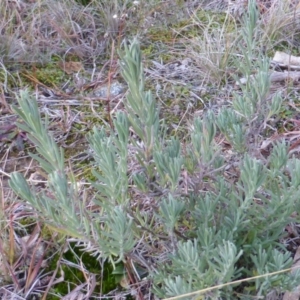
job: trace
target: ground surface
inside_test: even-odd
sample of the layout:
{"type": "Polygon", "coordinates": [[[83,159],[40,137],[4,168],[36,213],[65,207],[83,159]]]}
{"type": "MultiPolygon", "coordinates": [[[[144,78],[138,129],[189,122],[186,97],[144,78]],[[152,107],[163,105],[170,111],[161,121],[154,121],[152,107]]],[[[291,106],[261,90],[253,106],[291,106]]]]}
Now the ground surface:
{"type": "MultiPolygon", "coordinates": [[[[3,221],[0,231],[8,234],[1,237],[3,245],[14,245],[15,253],[8,254],[19,259],[11,267],[15,273],[34,259],[39,259],[39,254],[32,255],[33,247],[39,243],[41,253],[48,247],[52,250],[55,261],[59,261],[65,253],[57,248],[55,233],[45,231],[42,223],[37,227],[32,218],[35,214],[24,208],[8,186],[8,180],[11,172],[20,171],[38,191],[45,187],[47,176],[33,159],[29,156],[29,152],[35,152],[33,145],[16,125],[17,118],[10,107],[17,104],[16,95],[20,89],[28,88],[35,95],[41,114],[49,118],[49,131],[60,146],[64,148],[68,166],[72,166],[72,171],[76,179],[86,187],[84,192],[87,199],[94,194],[86,179],[94,179],[91,170],[93,164],[85,136],[95,126],[109,125],[116,112],[124,109],[123,102],[126,96],[127,86],[120,73],[118,52],[125,41],[137,36],[142,49],[147,89],[151,90],[160,108],[161,118],[165,120],[168,135],[178,137],[184,142],[187,130],[194,116],[201,116],[208,110],[216,111],[221,107],[231,106],[233,93],[242,93],[237,81],[239,71],[230,58],[242,54],[235,48],[237,35],[243,14],[247,11],[246,1],[230,1],[229,5],[224,1],[166,1],[145,3],[141,0],[139,5],[132,5],[115,7],[100,3],[97,10],[92,6],[84,7],[70,1],[59,1],[6,1],[0,3],[1,34],[0,59],[0,142],[1,194],[3,221]]],[[[283,16],[278,15],[276,24],[273,13],[279,9],[275,1],[257,1],[261,15],[263,32],[260,46],[270,60],[277,49],[299,55],[300,41],[295,20],[296,3],[289,3],[290,10],[283,16]]],[[[271,84],[270,97],[280,90],[284,98],[284,104],[279,115],[270,125],[270,130],[264,133],[265,145],[258,151],[267,158],[270,141],[285,139],[291,143],[291,150],[297,154],[299,141],[299,80],[291,81],[287,80],[271,84]]],[[[29,298],[31,285],[40,270],[44,270],[50,265],[43,260],[38,267],[31,272],[32,278],[26,281],[24,293],[24,282],[17,286],[24,278],[16,277],[12,282],[9,274],[1,274],[0,279],[11,292],[20,293],[20,297],[6,299],[40,299],[39,293],[35,291],[36,298],[29,298]]],[[[230,145],[225,141],[220,141],[228,164],[227,176],[233,180],[237,173],[230,145]]],[[[48,276],[44,276],[36,289],[45,291],[45,286],[64,280],[53,277],[53,267],[57,273],[60,267],[52,266],[48,276]]],[[[117,280],[117,288],[110,294],[124,297],[129,293],[124,282],[117,280]]],[[[79,299],[79,294],[73,291],[66,299],[79,299]]],[[[68,265],[77,255],[67,258],[62,264],[68,265]]],[[[95,279],[91,276],[86,291],[92,286],[95,279]]],[[[148,291],[149,281],[138,292],[148,291]]],[[[1,246],[0,251],[3,256],[5,247],[1,246]]],[[[87,291],[84,299],[90,299],[87,291]]]]}

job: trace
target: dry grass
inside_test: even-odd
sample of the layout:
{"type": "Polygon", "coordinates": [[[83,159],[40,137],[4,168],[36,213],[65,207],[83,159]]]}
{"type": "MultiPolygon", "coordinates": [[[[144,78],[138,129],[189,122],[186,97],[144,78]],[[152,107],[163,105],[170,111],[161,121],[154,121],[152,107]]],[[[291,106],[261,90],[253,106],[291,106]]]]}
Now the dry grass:
{"type": "Polygon", "coordinates": [[[51,55],[65,56],[69,54],[77,56],[82,59],[91,58],[98,56],[104,53],[106,48],[107,42],[105,35],[108,28],[105,28],[101,18],[94,13],[92,8],[77,5],[76,2],[67,0],[62,2],[57,3],[56,1],[20,2],[3,1],[1,8],[1,23],[0,27],[1,33],[1,39],[5,42],[1,46],[2,57],[7,61],[30,62],[34,63],[51,59],[51,55]]]}
{"type": "MultiPolygon", "coordinates": [[[[86,145],[85,136],[95,122],[99,124],[110,124],[111,113],[123,108],[123,95],[101,99],[91,96],[93,89],[100,85],[109,84],[119,76],[116,51],[124,39],[136,35],[140,36],[142,47],[154,49],[146,58],[149,84],[156,87],[156,95],[166,114],[179,116],[176,120],[169,121],[176,131],[184,135],[187,123],[195,113],[201,115],[203,108],[210,104],[219,105],[230,101],[235,60],[241,58],[237,43],[240,33],[239,21],[228,15],[222,15],[222,22],[214,17],[206,19],[205,24],[197,12],[204,8],[219,8],[220,1],[199,1],[196,7],[187,6],[176,11],[173,1],[149,1],[149,4],[130,5],[129,1],[93,1],[85,8],[72,0],[22,1],[2,0],[0,6],[0,70],[4,80],[0,84],[1,108],[4,113],[0,118],[1,207],[0,212],[0,296],[4,299],[28,299],[34,295],[45,300],[52,286],[63,280],[60,265],[72,264],[62,260],[64,252],[60,252],[57,267],[48,274],[44,272],[48,256],[63,244],[69,248],[68,242],[57,245],[55,233],[46,237],[42,233],[43,223],[27,223],[35,216],[28,206],[20,202],[12,193],[7,183],[10,172],[17,170],[25,174],[27,178],[36,173],[42,177],[34,182],[40,190],[45,187],[46,176],[26,154],[34,149],[25,137],[15,126],[15,118],[10,110],[10,104],[15,103],[14,94],[20,87],[31,85],[41,106],[42,113],[50,118],[49,129],[59,144],[65,148],[68,155],[69,170],[82,182],[82,186],[89,186],[84,178],[93,166],[88,162],[90,155],[84,152],[86,145]],[[64,63],[70,59],[82,62],[86,73],[75,72],[67,79],[74,83],[77,79],[85,82],[67,94],[64,84],[54,89],[36,80],[34,85],[24,79],[16,69],[26,64],[34,69],[37,63],[52,62],[54,56],[64,63]],[[173,32],[172,38],[165,42],[148,40],[149,28],[167,26],[165,33],[173,32]],[[182,28],[172,28],[177,16],[188,21],[182,28]],[[177,68],[175,62],[181,62],[188,58],[188,68],[177,68]],[[190,80],[197,78],[197,83],[189,89],[190,80]],[[162,59],[167,53],[173,58],[167,62],[162,59]],[[173,78],[166,66],[175,69],[173,78]],[[42,97],[47,92],[54,93],[49,97],[42,97]],[[169,98],[175,99],[171,104],[167,104],[169,98]],[[194,31],[193,36],[188,35],[189,31],[194,31]],[[174,10],[170,10],[169,5],[173,5],[174,10]]],[[[274,0],[272,6],[263,14],[259,34],[266,53],[272,52],[277,44],[286,44],[290,47],[298,46],[296,36],[299,32],[298,11],[291,9],[286,1],[274,0]]],[[[153,270],[153,265],[166,261],[169,248],[164,237],[156,238],[162,224],[156,224],[148,233],[148,244],[139,243],[132,259],[149,271],[153,270]]],[[[95,276],[87,271],[79,256],[71,267],[81,270],[85,278],[81,285],[70,290],[65,299],[90,299],[95,289],[95,276]]],[[[138,273],[131,264],[125,266],[131,285],[124,291],[112,291],[110,297],[124,297],[131,292],[140,300],[149,292],[149,282],[137,281],[138,273]]],[[[155,196],[158,191],[146,195],[132,189],[132,195],[135,199],[134,205],[141,210],[141,219],[150,224],[156,208],[155,196]]],[[[92,204],[94,190],[90,188],[80,192],[90,210],[99,209],[92,204]]],[[[131,173],[139,172],[133,161],[128,164],[131,173]]],[[[187,186],[182,181],[182,191],[187,186]]]]}

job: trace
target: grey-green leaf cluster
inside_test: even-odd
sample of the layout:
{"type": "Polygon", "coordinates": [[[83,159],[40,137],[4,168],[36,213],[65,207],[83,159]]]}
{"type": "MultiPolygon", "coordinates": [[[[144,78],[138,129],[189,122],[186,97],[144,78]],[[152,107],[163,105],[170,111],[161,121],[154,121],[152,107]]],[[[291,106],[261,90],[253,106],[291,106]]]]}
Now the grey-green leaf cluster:
{"type": "Polygon", "coordinates": [[[148,281],[153,293],[162,298],[175,296],[198,291],[198,295],[186,296],[182,299],[242,299],[265,298],[272,293],[278,295],[300,284],[300,272],[267,275],[272,272],[290,268],[293,262],[290,253],[282,242],[286,237],[285,228],[299,223],[300,197],[300,160],[289,153],[287,144],[283,142],[274,143],[267,158],[262,156],[258,151],[262,136],[257,133],[262,131],[272,116],[280,111],[282,100],[278,94],[268,100],[269,78],[268,74],[269,62],[255,52],[259,34],[256,30],[258,15],[254,1],[249,1],[248,13],[245,17],[243,36],[239,39],[244,47],[244,62],[239,69],[247,81],[233,96],[232,103],[227,107],[205,113],[203,117],[196,118],[186,133],[184,141],[176,137],[169,137],[161,126],[159,109],[151,90],[145,91],[146,79],[143,71],[142,54],[137,40],[123,45],[123,51],[119,51],[121,72],[128,85],[124,111],[113,116],[113,127],[94,127],[87,136],[94,178],[92,199],[84,199],[78,191],[77,184],[73,174],[66,168],[63,150],[55,142],[48,131],[49,120],[40,116],[37,103],[28,92],[22,92],[14,109],[21,121],[17,126],[27,133],[35,148],[35,152],[32,156],[48,175],[46,187],[39,192],[27,182],[23,175],[16,173],[11,174],[10,186],[18,196],[38,214],[41,220],[76,240],[84,249],[100,259],[110,260],[112,264],[129,261],[140,269],[148,281]],[[199,290],[251,277],[258,275],[265,275],[252,281],[219,287],[204,293],[199,290]],[[252,65],[259,69],[255,75],[251,74],[252,65]],[[226,139],[229,151],[220,144],[226,139]],[[97,208],[90,211],[88,204],[97,208]]]}

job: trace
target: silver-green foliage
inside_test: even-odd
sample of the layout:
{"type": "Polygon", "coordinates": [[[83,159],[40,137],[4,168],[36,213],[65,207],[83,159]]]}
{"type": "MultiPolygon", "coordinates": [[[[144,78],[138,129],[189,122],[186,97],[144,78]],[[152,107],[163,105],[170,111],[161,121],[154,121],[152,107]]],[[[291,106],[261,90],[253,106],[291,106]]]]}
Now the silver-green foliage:
{"type": "MultiPolygon", "coordinates": [[[[131,254],[136,263],[142,265],[146,259],[138,259],[146,254],[151,256],[151,251],[161,253],[151,266],[149,275],[154,283],[154,291],[162,297],[179,295],[216,285],[291,267],[292,261],[288,252],[279,242],[285,236],[284,229],[290,222],[297,222],[295,211],[300,211],[300,160],[289,156],[285,143],[277,143],[267,161],[255,158],[249,148],[248,138],[259,125],[268,121],[264,117],[277,112],[280,107],[278,99],[270,106],[264,101],[266,85],[253,83],[244,89],[247,106],[243,107],[242,100],[236,96],[232,108],[223,109],[217,116],[210,112],[202,119],[196,118],[187,138],[188,143],[183,151],[181,143],[175,138],[167,139],[160,127],[158,108],[150,91],[146,92],[140,48],[136,40],[124,47],[124,52],[120,52],[122,73],[129,87],[124,113],[118,113],[114,120],[114,129],[94,128],[88,137],[95,163],[94,174],[97,180],[93,184],[97,194],[94,201],[99,208],[97,212],[87,210],[85,203],[77,193],[76,182],[65,171],[63,150],[58,147],[47,131],[47,119],[43,122],[36,103],[26,92],[22,92],[18,100],[20,108],[13,108],[23,122],[18,125],[36,146],[37,154],[33,156],[48,175],[48,184],[45,191],[37,194],[28,184],[22,175],[13,172],[10,183],[12,189],[35,209],[44,221],[76,239],[87,250],[101,258],[116,261],[125,260],[131,254]],[[224,176],[226,168],[225,159],[216,141],[217,132],[222,132],[233,146],[240,161],[237,166],[236,178],[229,179],[224,176]],[[136,200],[131,198],[131,189],[152,198],[158,208],[149,213],[140,210],[136,200]],[[129,173],[128,160],[138,165],[137,172],[129,173]],[[257,111],[263,106],[267,114],[257,111]],[[158,244],[158,248],[152,245],[152,238],[158,244]],[[134,134],[128,134],[130,126],[134,134]]],[[[234,299],[238,293],[245,299],[249,296],[265,296],[272,291],[282,292],[300,283],[300,275],[287,273],[258,279],[245,285],[228,286],[204,294],[202,299],[234,299]]],[[[254,31],[255,12],[250,11],[246,45],[253,51],[249,44],[250,36],[254,31]]],[[[264,68],[263,62],[260,80],[267,80],[263,76],[264,68]]]]}
{"type": "Polygon", "coordinates": [[[89,136],[89,140],[95,153],[94,157],[99,166],[106,176],[94,172],[100,182],[94,185],[100,190],[101,199],[105,198],[106,202],[102,203],[106,210],[96,214],[88,211],[78,193],[77,184],[65,171],[63,150],[56,145],[52,136],[47,133],[47,118],[43,124],[35,99],[31,98],[28,92],[21,92],[18,102],[21,108],[14,107],[15,111],[24,122],[17,125],[27,133],[30,140],[36,145],[36,149],[39,155],[31,154],[40,164],[48,176],[48,185],[46,190],[38,194],[33,191],[20,173],[14,172],[11,177],[10,186],[21,198],[32,205],[44,221],[64,234],[69,235],[81,241],[83,246],[95,254],[105,259],[109,258],[113,263],[114,258],[123,259],[125,254],[131,251],[135,243],[132,228],[132,220],[127,214],[124,209],[127,199],[127,153],[126,148],[128,132],[127,117],[121,113],[117,115],[115,122],[116,131],[118,138],[114,135],[107,137],[103,131],[95,129],[89,136]]]}
{"type": "Polygon", "coordinates": [[[101,173],[93,170],[93,173],[99,181],[97,183],[93,183],[96,188],[100,192],[100,196],[107,201],[110,205],[115,204],[124,205],[128,200],[127,189],[128,191],[127,164],[127,158],[128,154],[127,147],[129,130],[129,126],[127,116],[123,113],[118,113],[114,122],[115,132],[111,131],[108,136],[104,128],[100,129],[94,128],[92,132],[88,135],[88,140],[94,153],[94,157],[98,167],[101,171],[101,173]]]}
{"type": "MultiPolygon", "coordinates": [[[[270,88],[269,69],[269,61],[257,51],[258,33],[256,28],[258,17],[254,1],[249,1],[248,15],[244,18],[244,30],[242,40],[244,62],[239,62],[239,69],[246,79],[246,83],[240,84],[243,93],[234,95],[232,107],[223,108],[215,118],[207,118],[202,121],[196,120],[191,136],[192,146],[186,164],[187,169],[194,174],[198,168],[201,180],[213,173],[216,177],[212,181],[208,180],[213,188],[211,191],[201,192],[188,198],[189,205],[186,209],[189,213],[188,220],[194,220],[191,232],[195,239],[178,242],[178,251],[170,255],[170,264],[164,266],[156,277],[156,292],[162,297],[188,293],[197,290],[242,278],[265,274],[289,268],[292,264],[292,257],[279,242],[285,236],[284,227],[298,218],[291,217],[295,211],[299,210],[299,173],[300,160],[289,156],[286,143],[275,144],[272,152],[267,161],[254,158],[253,154],[259,146],[258,134],[262,131],[271,117],[279,112],[283,100],[278,94],[269,99],[268,94],[270,88]],[[224,166],[218,155],[217,147],[213,143],[205,147],[211,132],[211,120],[217,126],[236,152],[242,154],[239,166],[240,174],[235,183],[231,183],[224,179],[220,172],[224,166]],[[219,168],[213,172],[208,171],[214,161],[218,161],[219,168]],[[253,68],[257,71],[256,76],[251,74],[253,68]]],[[[271,292],[276,292],[279,298],[280,293],[299,285],[299,273],[284,274],[256,279],[254,283],[249,281],[240,295],[241,299],[247,299],[247,295],[266,296],[271,292]]],[[[203,295],[203,299],[231,299],[236,298],[233,287],[229,286],[203,295]]],[[[193,299],[191,295],[182,299],[193,299]]]]}
{"type": "Polygon", "coordinates": [[[283,100],[279,93],[269,97],[271,84],[270,79],[270,61],[265,54],[261,51],[262,47],[260,37],[259,17],[256,5],[256,1],[249,1],[247,13],[244,17],[243,22],[242,32],[238,49],[242,54],[242,58],[233,59],[233,62],[242,76],[242,80],[240,75],[236,79],[240,86],[241,92],[234,92],[233,95],[232,107],[220,110],[217,120],[218,127],[235,149],[241,153],[253,150],[259,146],[258,134],[264,128],[271,117],[277,114],[280,110],[283,100]]]}
{"type": "MultiPolygon", "coordinates": [[[[163,284],[163,288],[157,288],[157,293],[161,296],[170,296],[193,291],[242,278],[265,274],[285,269],[292,265],[292,257],[278,241],[285,236],[284,227],[292,221],[296,221],[292,216],[293,212],[299,210],[299,201],[300,193],[297,185],[293,186],[288,174],[285,172],[285,168],[268,169],[255,159],[246,156],[240,165],[241,175],[236,185],[229,186],[220,176],[215,183],[215,192],[207,192],[189,197],[189,206],[185,209],[190,213],[189,218],[194,220],[190,234],[195,236],[194,240],[183,241],[179,242],[177,252],[170,255],[171,264],[165,265],[155,277],[158,283],[163,284]]],[[[299,284],[299,273],[292,275],[288,273],[269,277],[257,279],[254,285],[244,290],[244,296],[249,295],[265,296],[271,291],[282,292],[299,284]]],[[[227,287],[215,292],[206,294],[206,298],[222,297],[229,300],[233,295],[235,290],[231,287],[227,287]]],[[[299,159],[295,164],[295,158],[288,165],[292,175],[299,167],[299,159]]]]}

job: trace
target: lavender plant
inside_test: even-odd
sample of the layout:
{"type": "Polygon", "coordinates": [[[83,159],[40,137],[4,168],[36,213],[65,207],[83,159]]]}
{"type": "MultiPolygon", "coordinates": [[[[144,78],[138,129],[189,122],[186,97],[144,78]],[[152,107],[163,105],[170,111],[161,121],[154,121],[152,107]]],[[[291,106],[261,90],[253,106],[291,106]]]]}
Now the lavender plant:
{"type": "Polygon", "coordinates": [[[105,259],[109,258],[114,264],[114,257],[118,261],[123,259],[125,253],[131,250],[135,243],[135,239],[132,230],[132,221],[122,208],[127,199],[126,194],[127,185],[124,181],[124,173],[126,177],[126,148],[128,129],[126,116],[119,114],[114,122],[118,133],[118,140],[115,136],[107,137],[102,131],[94,129],[89,138],[92,148],[96,152],[95,159],[107,176],[102,176],[95,172],[100,183],[94,183],[101,193],[101,199],[106,201],[105,211],[96,214],[88,210],[79,195],[76,182],[72,180],[73,176],[65,171],[63,150],[57,146],[50,134],[47,133],[48,119],[43,121],[38,111],[37,103],[30,97],[28,92],[21,92],[18,100],[20,108],[14,107],[15,111],[24,122],[17,125],[28,133],[28,137],[36,146],[37,154],[30,155],[37,160],[48,175],[48,184],[47,189],[38,194],[30,188],[22,174],[16,172],[11,175],[10,186],[21,198],[29,203],[38,213],[42,220],[56,230],[77,240],[82,247],[96,255],[105,259]],[[122,152],[116,168],[115,161],[117,151],[122,152]],[[114,176],[113,184],[111,176],[114,176]]]}
{"type": "Polygon", "coordinates": [[[247,13],[244,17],[243,22],[243,28],[240,40],[239,49],[242,54],[242,60],[238,59],[233,59],[237,69],[242,76],[235,78],[241,88],[241,92],[234,92],[233,95],[232,107],[221,110],[217,119],[217,123],[219,128],[233,147],[241,153],[252,150],[257,149],[260,143],[259,134],[265,127],[270,118],[277,114],[280,110],[283,100],[280,93],[270,96],[270,89],[271,85],[269,72],[270,66],[270,61],[263,53],[260,49],[262,48],[260,37],[261,33],[260,31],[258,13],[255,1],[249,1],[247,13]]]}
{"type": "MultiPolygon", "coordinates": [[[[145,268],[155,293],[160,297],[170,297],[198,291],[199,296],[186,296],[185,299],[223,299],[265,297],[272,292],[278,295],[300,284],[300,272],[279,274],[275,276],[258,278],[254,281],[225,286],[203,293],[199,290],[257,275],[262,275],[291,267],[292,259],[288,251],[280,242],[285,236],[284,228],[290,223],[299,221],[296,213],[300,207],[300,159],[289,156],[286,143],[275,144],[268,161],[254,157],[248,142],[249,132],[266,122],[268,117],[280,110],[281,100],[278,96],[269,104],[264,100],[269,86],[266,74],[267,62],[260,61],[261,70],[257,78],[243,90],[245,96],[236,95],[231,107],[221,110],[218,115],[208,112],[203,119],[196,118],[188,134],[185,150],[179,140],[165,135],[159,119],[159,110],[150,91],[146,91],[141,52],[138,42],[134,40],[120,52],[120,68],[129,88],[124,111],[115,115],[113,128],[94,128],[88,136],[94,161],[95,189],[94,203],[98,208],[97,212],[88,210],[76,190],[76,184],[65,170],[63,150],[58,147],[47,130],[48,121],[41,118],[36,102],[26,92],[22,92],[18,100],[20,108],[13,108],[23,122],[17,125],[28,133],[29,138],[36,146],[37,154],[33,156],[48,175],[48,185],[45,191],[37,194],[20,173],[12,173],[10,184],[13,190],[36,210],[45,222],[77,240],[78,244],[101,259],[109,259],[113,264],[120,261],[145,268]],[[237,170],[234,179],[226,177],[226,158],[216,141],[216,134],[224,134],[238,155],[237,170]],[[146,210],[142,202],[143,198],[152,199],[146,210]],[[128,167],[129,161],[139,166],[134,170],[128,167]],[[267,114],[260,112],[262,106],[267,114]]],[[[256,13],[254,3],[250,1],[246,37],[246,44],[250,52],[254,49],[250,39],[255,28],[256,13]]],[[[251,67],[250,58],[245,68],[251,67]]],[[[246,68],[245,74],[251,74],[246,68]]]]}

